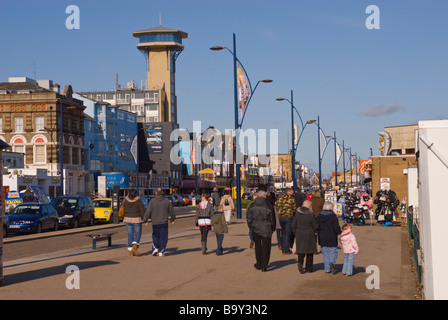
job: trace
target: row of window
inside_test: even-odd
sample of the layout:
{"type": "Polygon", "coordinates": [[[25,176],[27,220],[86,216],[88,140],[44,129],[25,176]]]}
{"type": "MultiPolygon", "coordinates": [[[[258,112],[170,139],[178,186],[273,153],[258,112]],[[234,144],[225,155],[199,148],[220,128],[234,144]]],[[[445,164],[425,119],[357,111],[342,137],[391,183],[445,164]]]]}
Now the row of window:
{"type": "Polygon", "coordinates": [[[118,100],[123,101],[130,104],[131,99],[144,99],[150,103],[159,103],[159,92],[136,92],[134,93],[102,93],[86,94],[87,97],[98,102],[109,101],[114,100],[112,101],[118,100]]]}
{"type": "MultiPolygon", "coordinates": [[[[14,126],[13,131],[17,133],[21,133],[25,132],[24,129],[24,117],[20,116],[14,116],[14,126]]],[[[36,116],[34,117],[35,121],[35,132],[45,131],[45,117],[43,116],[36,116]]],[[[0,132],[4,132],[3,123],[3,119],[4,118],[0,117],[0,132]]],[[[73,122],[75,130],[79,130],[79,121],[75,120],[73,122]]],[[[67,127],[66,129],[71,132],[71,123],[72,122],[68,121],[64,123],[67,127]]]]}

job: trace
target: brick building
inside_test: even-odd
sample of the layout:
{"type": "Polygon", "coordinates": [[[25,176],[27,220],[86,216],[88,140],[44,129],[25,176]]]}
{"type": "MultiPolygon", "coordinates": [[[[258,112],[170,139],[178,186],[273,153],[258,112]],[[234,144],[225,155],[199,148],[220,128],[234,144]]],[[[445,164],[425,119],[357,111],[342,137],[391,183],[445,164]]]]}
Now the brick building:
{"type": "Polygon", "coordinates": [[[11,145],[11,151],[25,154],[25,168],[43,169],[47,170],[47,174],[52,177],[47,187],[51,198],[61,194],[61,161],[64,169],[63,185],[65,194],[71,194],[84,193],[84,117],[83,112],[85,108],[82,101],[72,97],[72,87],[68,84],[61,93],[58,84],[53,85],[52,80],[34,80],[23,77],[18,78],[9,78],[8,82],[0,83],[0,138],[11,145]],[[63,134],[63,159],[60,158],[60,134],[61,130],[63,134]]]}

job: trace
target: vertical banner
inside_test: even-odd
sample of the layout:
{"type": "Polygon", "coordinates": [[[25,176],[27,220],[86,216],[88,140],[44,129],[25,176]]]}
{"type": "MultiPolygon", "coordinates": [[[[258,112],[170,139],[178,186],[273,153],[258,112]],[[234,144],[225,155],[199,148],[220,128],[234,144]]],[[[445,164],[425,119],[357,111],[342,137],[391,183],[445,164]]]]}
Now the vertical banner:
{"type": "Polygon", "coordinates": [[[325,150],[327,146],[327,141],[324,133],[322,129],[321,128],[319,132],[320,144],[320,149],[321,147],[320,154],[321,160],[322,160],[325,150]]]}
{"type": "Polygon", "coordinates": [[[251,93],[249,83],[243,69],[241,67],[239,61],[237,64],[238,90],[238,124],[241,125],[245,109],[247,105],[247,103],[251,95],[251,93]]]}
{"type": "Polygon", "coordinates": [[[338,165],[342,154],[339,143],[336,143],[336,157],[337,155],[336,164],[338,165]]]}

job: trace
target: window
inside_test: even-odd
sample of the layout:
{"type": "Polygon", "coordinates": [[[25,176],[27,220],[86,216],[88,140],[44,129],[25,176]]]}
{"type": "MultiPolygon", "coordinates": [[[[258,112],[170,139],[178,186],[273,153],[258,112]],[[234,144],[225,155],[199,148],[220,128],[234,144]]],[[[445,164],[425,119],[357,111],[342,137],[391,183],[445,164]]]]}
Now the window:
{"type": "Polygon", "coordinates": [[[3,124],[2,117],[0,117],[0,132],[3,132],[3,124]]]}
{"type": "Polygon", "coordinates": [[[35,145],[34,148],[34,155],[35,163],[44,163],[46,162],[45,145],[35,145]]]}
{"type": "Polygon", "coordinates": [[[36,116],[35,118],[35,122],[36,132],[40,131],[44,131],[45,130],[44,125],[44,117],[42,116],[36,116]]]}
{"type": "Polygon", "coordinates": [[[23,132],[23,117],[15,117],[14,121],[15,125],[15,132],[23,132]]]}
{"type": "Polygon", "coordinates": [[[37,138],[34,142],[34,163],[46,163],[46,148],[44,139],[40,138],[37,138]]]}
{"type": "Polygon", "coordinates": [[[151,103],[158,103],[158,92],[147,92],[145,95],[146,100],[151,103]]]}

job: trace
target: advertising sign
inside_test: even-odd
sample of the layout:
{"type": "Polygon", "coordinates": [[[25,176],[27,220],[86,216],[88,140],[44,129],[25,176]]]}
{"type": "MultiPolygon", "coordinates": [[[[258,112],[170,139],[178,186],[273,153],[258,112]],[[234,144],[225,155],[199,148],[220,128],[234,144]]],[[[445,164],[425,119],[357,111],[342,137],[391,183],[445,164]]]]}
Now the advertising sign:
{"type": "Polygon", "coordinates": [[[127,174],[115,173],[106,174],[108,173],[102,175],[106,177],[106,187],[109,188],[113,188],[114,186],[118,186],[121,188],[127,188],[129,185],[129,177],[127,174]]]}
{"type": "Polygon", "coordinates": [[[151,154],[156,154],[163,153],[163,129],[161,125],[146,125],[146,129],[145,129],[147,136],[146,141],[147,139],[148,151],[151,154]]]}
{"type": "Polygon", "coordinates": [[[8,213],[17,206],[17,205],[22,203],[22,194],[17,191],[11,191],[5,194],[5,212],[8,213]]]}

